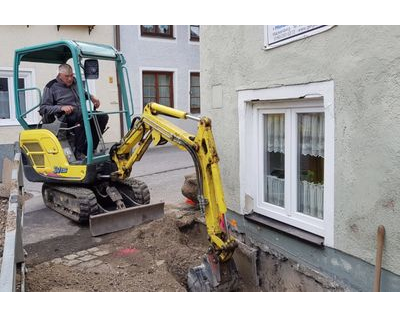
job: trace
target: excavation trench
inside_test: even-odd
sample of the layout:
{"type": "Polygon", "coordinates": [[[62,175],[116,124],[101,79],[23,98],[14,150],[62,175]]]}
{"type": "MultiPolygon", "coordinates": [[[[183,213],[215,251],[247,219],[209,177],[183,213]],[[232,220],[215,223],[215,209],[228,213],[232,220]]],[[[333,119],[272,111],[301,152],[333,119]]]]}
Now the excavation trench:
{"type": "Polygon", "coordinates": [[[189,268],[199,265],[202,257],[206,252],[208,246],[205,226],[199,222],[199,213],[193,209],[188,209],[181,205],[177,207],[167,207],[164,218],[140,226],[135,228],[108,235],[103,238],[97,238],[93,244],[83,249],[78,245],[85,244],[83,238],[92,238],[82,233],[81,240],[74,238],[75,250],[70,252],[62,251],[63,244],[69,241],[60,239],[55,243],[47,245],[43,243],[31,246],[28,250],[28,256],[27,291],[137,291],[141,292],[152,291],[187,291],[187,273],[189,268]],[[47,247],[46,255],[40,256],[34,255],[35,249],[47,247]]]}

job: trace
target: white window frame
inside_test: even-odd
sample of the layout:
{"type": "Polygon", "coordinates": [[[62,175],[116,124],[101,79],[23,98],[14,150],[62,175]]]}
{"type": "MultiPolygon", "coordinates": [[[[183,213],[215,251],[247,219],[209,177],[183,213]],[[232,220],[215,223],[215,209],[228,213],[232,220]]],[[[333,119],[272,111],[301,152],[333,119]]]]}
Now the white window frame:
{"type": "MultiPolygon", "coordinates": [[[[0,119],[0,126],[13,126],[20,125],[16,117],[16,115],[14,89],[13,68],[9,67],[0,67],[0,77],[4,77],[8,78],[8,87],[10,92],[9,97],[10,115],[10,119],[0,119]]],[[[35,87],[35,73],[34,69],[20,68],[19,73],[20,78],[25,78],[25,87],[35,87]]],[[[36,90],[26,91],[26,108],[27,110],[38,104],[38,96],[36,90]]],[[[39,120],[38,111],[31,111],[27,116],[26,120],[28,124],[33,124],[39,120]]]]}
{"type": "Polygon", "coordinates": [[[255,90],[238,91],[239,124],[240,162],[240,209],[243,214],[253,211],[318,235],[324,237],[324,245],[333,247],[334,243],[334,86],[333,81],[287,86],[255,90]],[[297,181],[293,181],[297,176],[297,159],[290,159],[297,156],[297,141],[290,142],[288,136],[292,139],[297,135],[297,122],[289,122],[297,113],[321,111],[325,113],[325,148],[324,171],[324,216],[323,220],[295,212],[296,208],[289,203],[297,203],[297,181]],[[259,201],[263,199],[263,186],[260,182],[263,178],[263,169],[261,156],[262,144],[260,137],[260,125],[261,113],[289,113],[293,113],[285,116],[285,167],[285,179],[291,179],[285,182],[285,208],[259,201]],[[247,196],[251,197],[253,202],[252,210],[248,209],[248,204],[244,203],[247,196]],[[262,105],[254,100],[265,101],[262,105]]]}
{"type": "Polygon", "coordinates": [[[296,118],[298,113],[311,113],[324,112],[322,105],[322,100],[314,99],[309,99],[306,103],[297,101],[273,103],[263,105],[255,106],[254,114],[258,117],[254,119],[258,124],[257,131],[254,136],[258,145],[257,163],[259,176],[258,181],[257,208],[256,212],[280,221],[283,221],[289,224],[322,236],[324,235],[324,225],[323,220],[302,214],[297,212],[297,189],[298,163],[297,122],[296,118]],[[264,159],[263,154],[264,148],[263,131],[263,114],[285,114],[285,198],[284,207],[277,206],[263,201],[264,191],[264,159]],[[316,103],[311,105],[308,103],[316,103]]]}

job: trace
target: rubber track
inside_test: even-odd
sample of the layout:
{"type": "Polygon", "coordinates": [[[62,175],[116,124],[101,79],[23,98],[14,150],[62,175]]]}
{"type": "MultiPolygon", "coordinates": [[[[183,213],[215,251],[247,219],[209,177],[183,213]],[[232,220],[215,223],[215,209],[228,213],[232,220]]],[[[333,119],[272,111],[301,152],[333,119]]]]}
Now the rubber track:
{"type": "Polygon", "coordinates": [[[133,193],[133,197],[134,201],[140,204],[149,204],[150,202],[150,192],[148,187],[145,182],[142,181],[137,179],[131,178],[130,178],[120,181],[121,185],[122,184],[130,187],[130,189],[133,193]]]}
{"type": "Polygon", "coordinates": [[[42,191],[43,199],[47,207],[58,212],[63,215],[75,221],[75,222],[84,223],[88,222],[90,214],[97,214],[99,210],[96,197],[92,190],[83,187],[63,186],[55,185],[43,184],[43,189],[42,191]],[[53,196],[55,193],[55,191],[66,194],[75,198],[79,200],[79,214],[72,210],[68,210],[65,206],[61,207],[49,201],[46,201],[43,193],[44,189],[53,191],[53,196]]]}

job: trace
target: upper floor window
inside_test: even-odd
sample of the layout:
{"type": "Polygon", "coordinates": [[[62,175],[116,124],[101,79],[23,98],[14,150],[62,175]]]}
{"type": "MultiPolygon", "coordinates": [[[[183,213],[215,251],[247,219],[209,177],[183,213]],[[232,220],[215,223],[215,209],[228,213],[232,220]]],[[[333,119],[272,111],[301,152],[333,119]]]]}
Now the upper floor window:
{"type": "Polygon", "coordinates": [[[144,36],[164,37],[169,38],[173,38],[173,26],[171,25],[141,25],[141,35],[144,36]]]}
{"type": "Polygon", "coordinates": [[[155,102],[164,105],[173,107],[173,72],[143,72],[143,106],[150,102],[155,102]]]}
{"type": "Polygon", "coordinates": [[[194,73],[190,73],[190,112],[193,113],[200,113],[200,73],[196,72],[192,72],[194,73]]]}
{"type": "Polygon", "coordinates": [[[190,41],[197,41],[197,43],[200,39],[200,26],[198,25],[190,25],[190,41]]]}

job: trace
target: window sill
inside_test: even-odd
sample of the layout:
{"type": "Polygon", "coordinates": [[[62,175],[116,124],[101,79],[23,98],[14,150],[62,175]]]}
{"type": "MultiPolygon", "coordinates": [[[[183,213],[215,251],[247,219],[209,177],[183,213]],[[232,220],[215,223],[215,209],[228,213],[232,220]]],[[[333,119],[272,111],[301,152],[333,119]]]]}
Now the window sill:
{"type": "Polygon", "coordinates": [[[256,213],[252,213],[244,216],[245,219],[274,229],[278,231],[283,232],[289,235],[294,236],[298,238],[319,246],[324,246],[324,238],[322,237],[306,231],[284,223],[256,213]]]}
{"type": "Polygon", "coordinates": [[[3,127],[17,126],[21,126],[20,123],[16,120],[7,120],[9,119],[2,121],[2,119],[0,119],[0,128],[3,127]]]}
{"type": "Polygon", "coordinates": [[[147,34],[141,34],[141,37],[145,38],[154,39],[159,39],[172,40],[176,40],[176,37],[170,36],[155,35],[147,34]]]}

